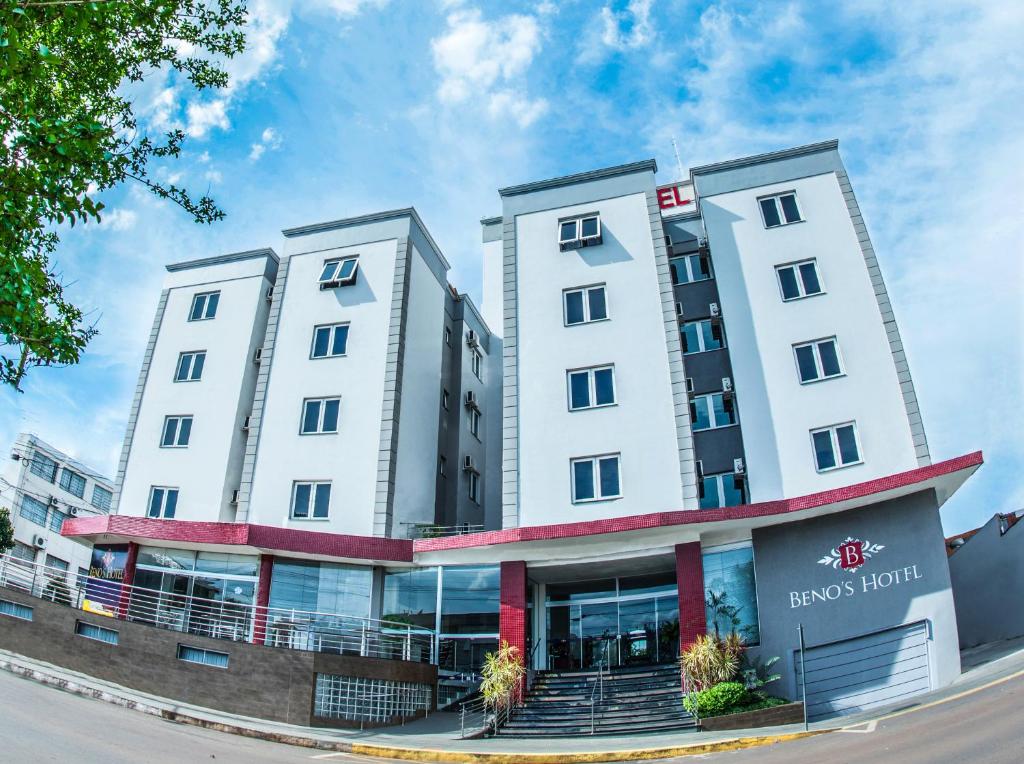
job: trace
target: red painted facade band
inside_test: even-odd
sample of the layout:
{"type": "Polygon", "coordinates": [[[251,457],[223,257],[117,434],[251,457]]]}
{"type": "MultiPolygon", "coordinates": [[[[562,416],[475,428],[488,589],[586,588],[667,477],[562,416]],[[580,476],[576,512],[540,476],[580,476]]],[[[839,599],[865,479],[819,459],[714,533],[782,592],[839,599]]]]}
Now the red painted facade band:
{"type": "Polygon", "coordinates": [[[261,555],[260,558],[258,582],[257,586],[254,631],[254,642],[261,645],[265,642],[267,618],[274,561],[274,555],[261,555]]]}
{"type": "Polygon", "coordinates": [[[702,555],[700,541],[676,545],[675,550],[679,616],[679,644],[681,652],[691,645],[697,638],[707,632],[702,555]]]}
{"type": "Polygon", "coordinates": [[[500,599],[499,622],[499,642],[505,642],[517,648],[525,664],[528,657],[527,644],[527,596],[526,563],[521,561],[500,562],[500,599]]]}

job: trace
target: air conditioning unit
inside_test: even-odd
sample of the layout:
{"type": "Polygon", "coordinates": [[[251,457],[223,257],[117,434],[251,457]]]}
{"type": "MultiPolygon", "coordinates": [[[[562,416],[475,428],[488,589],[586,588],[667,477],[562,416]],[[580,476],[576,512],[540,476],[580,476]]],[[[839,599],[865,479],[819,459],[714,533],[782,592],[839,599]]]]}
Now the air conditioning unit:
{"type": "Polygon", "coordinates": [[[477,468],[471,455],[465,455],[464,460],[463,467],[464,471],[473,472],[478,472],[477,468]]]}
{"type": "Polygon", "coordinates": [[[686,391],[688,393],[694,393],[694,381],[692,377],[685,377],[686,391]]]}
{"type": "Polygon", "coordinates": [[[708,255],[709,251],[709,245],[707,239],[698,239],[698,250],[699,254],[704,256],[708,255]]]}
{"type": "Polygon", "coordinates": [[[743,458],[735,458],[734,461],[734,474],[745,474],[745,464],[743,458]]]}
{"type": "Polygon", "coordinates": [[[731,392],[733,389],[733,385],[731,377],[722,377],[722,388],[724,392],[731,392]]]}
{"type": "Polygon", "coordinates": [[[272,302],[274,286],[267,287],[265,298],[268,303],[272,302]]]}
{"type": "Polygon", "coordinates": [[[251,416],[246,416],[243,421],[241,428],[243,431],[247,431],[250,429],[251,421],[251,416]]]}
{"type": "Polygon", "coordinates": [[[233,489],[231,495],[230,504],[237,505],[239,502],[240,489],[233,489]]]}
{"type": "Polygon", "coordinates": [[[32,546],[38,549],[45,549],[47,545],[47,540],[45,536],[39,535],[34,535],[32,538],[32,546]]]}
{"type": "Polygon", "coordinates": [[[696,474],[696,478],[699,482],[703,478],[704,472],[702,460],[695,460],[696,474]]]}
{"type": "Polygon", "coordinates": [[[59,505],[59,501],[56,497],[52,496],[49,497],[49,501],[48,503],[50,507],[56,507],[59,505]]]}
{"type": "Polygon", "coordinates": [[[80,514],[81,510],[79,507],[74,506],[70,506],[67,511],[67,514],[71,517],[76,517],[80,514]]]}
{"type": "Polygon", "coordinates": [[[683,317],[683,306],[682,302],[676,302],[675,305],[676,315],[681,318],[683,317]]]}
{"type": "Polygon", "coordinates": [[[471,390],[465,393],[465,405],[470,408],[479,409],[478,399],[475,392],[471,390]]]}
{"type": "Polygon", "coordinates": [[[253,362],[256,364],[260,364],[262,360],[263,348],[257,348],[254,353],[253,358],[253,362]]]}
{"type": "Polygon", "coordinates": [[[472,329],[467,332],[466,343],[471,347],[478,347],[479,343],[479,339],[477,333],[472,329]]]}
{"type": "Polygon", "coordinates": [[[713,302],[709,304],[710,312],[711,317],[717,317],[721,315],[719,306],[717,302],[713,302]]]}

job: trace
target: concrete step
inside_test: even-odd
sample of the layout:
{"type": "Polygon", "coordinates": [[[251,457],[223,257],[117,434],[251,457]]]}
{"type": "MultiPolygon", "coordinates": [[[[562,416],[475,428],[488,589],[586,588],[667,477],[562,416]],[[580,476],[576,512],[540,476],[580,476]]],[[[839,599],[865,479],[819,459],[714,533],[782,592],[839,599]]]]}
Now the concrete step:
{"type": "MultiPolygon", "coordinates": [[[[696,725],[693,718],[687,719],[676,719],[639,724],[628,722],[612,724],[595,724],[593,734],[630,734],[661,731],[695,729],[696,725]]],[[[520,727],[511,723],[498,730],[498,736],[513,737],[581,736],[591,734],[591,727],[588,720],[585,724],[566,725],[553,728],[528,724],[520,727]]]]}
{"type": "MultiPolygon", "coordinates": [[[[595,709],[595,713],[610,714],[620,714],[624,715],[639,714],[686,712],[680,698],[654,703],[598,703],[595,709]]],[[[571,706],[524,706],[516,710],[515,715],[526,717],[569,717],[583,714],[590,715],[590,703],[571,706]]]]}
{"type": "MultiPolygon", "coordinates": [[[[524,698],[526,703],[536,702],[549,703],[564,703],[576,701],[584,701],[589,702],[593,694],[593,688],[588,688],[584,690],[559,692],[539,691],[531,689],[524,698]]],[[[669,695],[681,695],[681,688],[673,684],[669,686],[657,686],[646,688],[642,691],[623,693],[611,691],[606,687],[604,693],[605,699],[612,698],[628,698],[639,699],[649,697],[657,697],[669,695]]]]}

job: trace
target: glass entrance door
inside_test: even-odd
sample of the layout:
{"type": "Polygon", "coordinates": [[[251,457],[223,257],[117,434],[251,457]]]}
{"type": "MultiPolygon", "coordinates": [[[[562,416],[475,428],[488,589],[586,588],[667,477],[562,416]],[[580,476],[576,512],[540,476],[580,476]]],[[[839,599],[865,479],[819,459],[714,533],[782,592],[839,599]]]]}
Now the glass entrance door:
{"type": "Polygon", "coordinates": [[[580,635],[579,643],[580,647],[579,665],[585,669],[596,668],[600,665],[607,666],[618,665],[617,637],[618,629],[618,603],[614,602],[573,605],[572,607],[578,611],[577,619],[579,623],[580,635]]]}

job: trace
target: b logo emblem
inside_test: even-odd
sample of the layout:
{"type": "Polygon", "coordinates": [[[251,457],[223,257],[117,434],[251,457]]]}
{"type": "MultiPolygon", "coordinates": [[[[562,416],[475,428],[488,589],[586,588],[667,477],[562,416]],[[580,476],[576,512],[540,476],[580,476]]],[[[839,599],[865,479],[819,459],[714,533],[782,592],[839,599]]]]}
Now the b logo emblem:
{"type": "Polygon", "coordinates": [[[845,569],[857,568],[864,564],[865,560],[862,542],[858,541],[852,541],[842,544],[837,548],[840,558],[840,566],[845,569]]]}
{"type": "Polygon", "coordinates": [[[861,567],[876,554],[883,550],[886,546],[848,537],[845,541],[830,550],[828,554],[819,560],[819,564],[831,566],[835,569],[841,569],[852,573],[861,567]]]}

